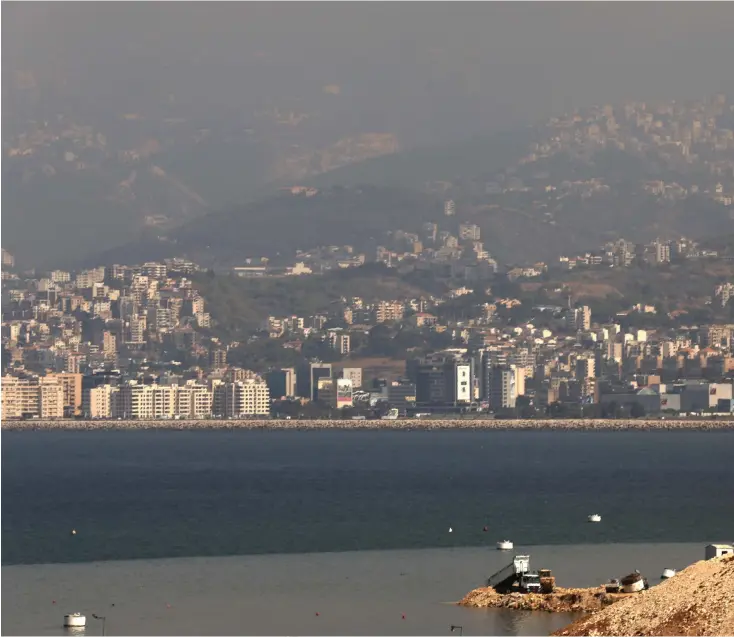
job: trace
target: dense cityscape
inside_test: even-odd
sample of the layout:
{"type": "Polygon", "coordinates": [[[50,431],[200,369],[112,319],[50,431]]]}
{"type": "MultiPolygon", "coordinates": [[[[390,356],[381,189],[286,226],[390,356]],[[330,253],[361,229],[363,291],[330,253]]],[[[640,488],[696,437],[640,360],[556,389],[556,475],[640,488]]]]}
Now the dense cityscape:
{"type": "Polygon", "coordinates": [[[734,549],[731,502],[723,496],[734,475],[734,3],[151,3],[9,2],[2,6],[2,240],[0,244],[0,423],[2,431],[2,633],[86,635],[734,635],[734,549]]]}
{"type": "MultiPolygon", "coordinates": [[[[117,265],[77,271],[17,272],[12,254],[3,250],[3,418],[179,419],[291,417],[296,418],[350,417],[357,418],[484,414],[502,418],[589,417],[613,418],[686,414],[731,414],[734,409],[732,324],[685,325],[685,311],[672,311],[662,318],[655,303],[639,303],[611,317],[596,317],[589,305],[574,301],[570,292],[565,304],[535,304],[500,293],[508,285],[522,286],[549,279],[549,273],[581,269],[663,269],[686,262],[713,263],[728,259],[685,238],[642,245],[619,239],[580,256],[561,256],[557,263],[500,268],[482,246],[479,227],[455,220],[455,203],[445,203],[447,232],[429,223],[421,236],[395,231],[391,248],[380,247],[368,264],[364,254],[343,258],[350,246],[297,253],[293,267],[275,270],[247,264],[217,276],[182,258],[131,266],[117,265]],[[208,278],[225,276],[228,280],[306,280],[325,276],[332,271],[368,271],[370,278],[401,268],[407,254],[397,249],[405,244],[419,247],[425,267],[451,284],[444,293],[408,298],[345,298],[316,314],[267,316],[242,342],[221,336],[200,289],[208,278]],[[466,252],[488,269],[479,275],[466,275],[466,252]],[[237,362],[251,360],[252,347],[264,351],[252,367],[237,362]],[[629,317],[638,317],[646,327],[636,327],[629,317]]],[[[725,312],[734,286],[727,282],[711,288],[706,304],[725,312]]]]}
{"type": "MultiPolygon", "coordinates": [[[[734,124],[732,106],[722,94],[696,102],[626,103],[577,110],[537,127],[525,154],[499,171],[425,183],[425,191],[443,199],[442,211],[431,221],[394,225],[370,244],[301,246],[292,253],[241,257],[231,266],[194,263],[188,254],[131,265],[44,271],[16,269],[13,253],[2,250],[3,418],[179,419],[348,416],[360,418],[447,414],[489,414],[502,418],[658,416],[662,414],[732,413],[732,321],[729,302],[734,284],[728,275],[729,253],[700,240],[664,232],[652,242],[630,219],[628,239],[619,231],[595,249],[557,255],[553,260],[532,260],[530,247],[503,264],[491,254],[483,214],[499,210],[554,233],[569,201],[600,201],[602,208],[621,204],[607,195],[639,197],[647,206],[704,205],[727,211],[734,195],[734,124]],[[613,271],[658,272],[625,307],[619,304],[628,297],[603,280],[564,280],[564,273],[602,274],[613,271]],[[652,172],[620,171],[620,163],[608,164],[605,171],[581,169],[600,151],[619,151],[631,159],[655,163],[652,172]],[[714,271],[694,300],[689,289],[658,294],[661,283],[686,275],[689,263],[714,271]],[[312,301],[308,311],[288,311],[293,296],[310,297],[333,284],[340,294],[312,301]],[[363,295],[350,290],[351,276],[368,281],[363,295]],[[257,291],[238,287],[237,281],[263,283],[257,291]]],[[[84,170],[106,145],[105,135],[60,121],[12,137],[6,154],[13,161],[46,160],[44,171],[84,170]]],[[[305,199],[327,206],[335,193],[308,185],[281,186],[275,206],[305,199]]],[[[121,152],[118,159],[131,166],[162,149],[150,143],[145,153],[121,152]]],[[[162,233],[161,244],[178,242],[162,233]]]]}

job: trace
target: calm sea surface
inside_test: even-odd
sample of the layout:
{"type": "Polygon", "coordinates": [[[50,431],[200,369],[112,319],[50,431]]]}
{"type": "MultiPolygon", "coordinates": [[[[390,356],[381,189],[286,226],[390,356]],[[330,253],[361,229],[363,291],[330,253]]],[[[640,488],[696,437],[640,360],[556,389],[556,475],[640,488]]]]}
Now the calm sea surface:
{"type": "Polygon", "coordinates": [[[2,564],[21,564],[177,557],[493,545],[503,537],[524,545],[644,542],[700,542],[734,537],[734,432],[406,431],[157,431],[2,432],[2,564]],[[586,524],[588,513],[602,514],[603,524],[586,524]]]}
{"type": "Polygon", "coordinates": [[[734,540],[734,432],[682,432],[465,431],[47,431],[2,433],[2,634],[61,634],[62,614],[79,610],[90,617],[86,635],[101,633],[90,613],[107,616],[107,634],[447,634],[450,623],[464,626],[465,634],[545,634],[569,622],[569,616],[460,608],[450,605],[512,556],[493,549],[497,540],[508,538],[539,567],[553,568],[562,585],[591,585],[639,568],[653,580],[665,566],[680,568],[702,557],[705,542],[734,540]],[[587,524],[587,514],[602,514],[602,524],[587,524]]]}
{"type": "MultiPolygon", "coordinates": [[[[451,604],[512,558],[509,554],[488,548],[461,548],[143,560],[73,564],[2,566],[2,635],[66,635],[62,626],[64,613],[79,611],[89,617],[85,635],[101,635],[101,625],[91,614],[106,616],[106,635],[448,635],[450,624],[463,626],[464,635],[545,635],[573,621],[574,615],[490,609],[466,609],[451,604]]],[[[552,568],[560,585],[594,585],[637,568],[655,585],[664,567],[680,568],[703,557],[702,544],[600,545],[516,547],[531,556],[531,565],[552,568]]]]}

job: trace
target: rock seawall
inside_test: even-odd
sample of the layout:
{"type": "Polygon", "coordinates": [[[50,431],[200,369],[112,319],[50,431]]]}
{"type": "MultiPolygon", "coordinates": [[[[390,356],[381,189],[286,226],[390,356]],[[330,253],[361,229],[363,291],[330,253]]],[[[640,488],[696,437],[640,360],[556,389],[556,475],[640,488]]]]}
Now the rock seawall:
{"type": "Polygon", "coordinates": [[[514,420],[468,419],[410,419],[388,420],[346,420],[342,419],[316,420],[249,419],[235,420],[213,419],[189,420],[57,420],[4,420],[1,428],[7,430],[28,430],[53,429],[57,430],[158,429],[188,430],[193,429],[287,429],[297,430],[316,429],[359,429],[424,430],[453,429],[542,430],[734,430],[734,420],[674,419],[659,420],[627,419],[611,420],[607,419],[593,420],[514,420]]]}

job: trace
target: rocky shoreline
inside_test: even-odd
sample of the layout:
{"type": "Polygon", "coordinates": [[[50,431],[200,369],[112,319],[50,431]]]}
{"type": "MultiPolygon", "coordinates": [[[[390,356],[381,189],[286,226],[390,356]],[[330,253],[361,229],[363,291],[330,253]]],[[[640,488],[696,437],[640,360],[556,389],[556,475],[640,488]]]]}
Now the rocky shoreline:
{"type": "Polygon", "coordinates": [[[621,419],[617,420],[599,419],[554,420],[550,419],[518,420],[468,419],[410,419],[388,420],[351,420],[339,419],[317,420],[251,419],[232,420],[218,419],[184,420],[39,420],[6,420],[2,422],[2,430],[97,430],[120,429],[126,430],[157,429],[187,430],[242,429],[262,430],[267,429],[313,430],[334,429],[354,429],[427,430],[450,429],[535,430],[734,430],[734,420],[698,419],[621,419]]]}
{"type": "Polygon", "coordinates": [[[518,592],[502,594],[489,587],[476,589],[467,594],[458,604],[465,607],[480,608],[500,608],[518,610],[557,612],[595,612],[629,596],[624,594],[614,594],[606,593],[604,586],[590,588],[568,588],[556,587],[552,593],[522,593],[518,592]]]}
{"type": "Polygon", "coordinates": [[[720,636],[734,635],[734,557],[727,556],[698,562],[688,567],[673,577],[649,589],[636,594],[628,595],[618,603],[584,616],[570,625],[553,633],[560,636],[642,635],[659,636],[673,635],[720,636]]]}

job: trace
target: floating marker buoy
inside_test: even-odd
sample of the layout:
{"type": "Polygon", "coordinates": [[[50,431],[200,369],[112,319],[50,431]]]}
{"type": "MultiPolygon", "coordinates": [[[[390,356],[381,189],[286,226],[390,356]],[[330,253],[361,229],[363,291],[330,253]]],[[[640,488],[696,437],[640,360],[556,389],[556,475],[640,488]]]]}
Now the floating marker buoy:
{"type": "Polygon", "coordinates": [[[316,611],[315,616],[319,616],[320,615],[318,611],[317,613],[316,611]]]}
{"type": "Polygon", "coordinates": [[[405,614],[402,614],[402,619],[405,620],[406,618],[405,614]]]}
{"type": "Polygon", "coordinates": [[[487,532],[488,531],[488,527],[485,525],[483,528],[483,532],[487,532]]]}
{"type": "Polygon", "coordinates": [[[76,529],[72,529],[71,534],[72,535],[76,535],[77,533],[76,529]]]}

